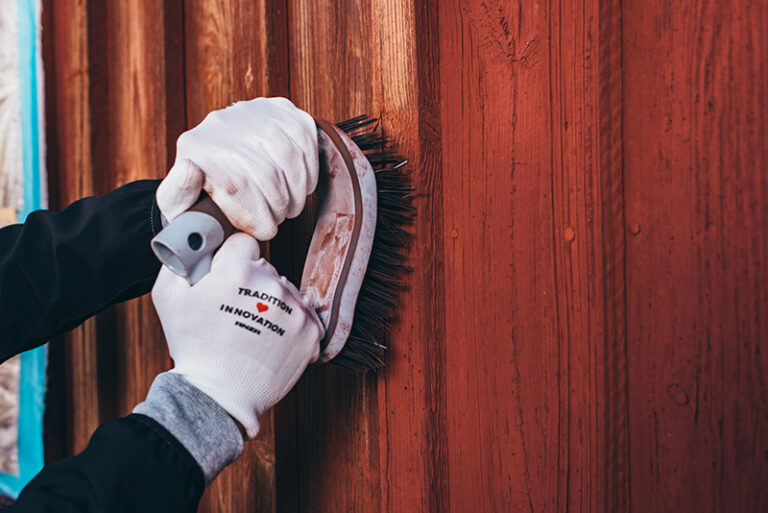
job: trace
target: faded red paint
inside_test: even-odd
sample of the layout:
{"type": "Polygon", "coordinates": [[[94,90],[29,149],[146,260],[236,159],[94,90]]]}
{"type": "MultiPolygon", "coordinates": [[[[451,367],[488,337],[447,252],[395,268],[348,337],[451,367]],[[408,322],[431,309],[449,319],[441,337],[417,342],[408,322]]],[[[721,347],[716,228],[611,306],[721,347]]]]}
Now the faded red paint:
{"type": "Polygon", "coordinates": [[[768,214],[768,4],[741,0],[724,3],[687,2],[684,10],[661,1],[626,3],[624,21],[625,58],[624,129],[626,220],[643,228],[627,239],[627,282],[632,508],[637,513],[661,511],[768,511],[768,214]]]}
{"type": "MultiPolygon", "coordinates": [[[[387,131],[413,168],[419,208],[408,285],[392,335],[388,366],[376,375],[351,376],[329,366],[309,369],[297,389],[261,422],[265,432],[207,493],[200,511],[636,511],[768,511],[768,388],[768,245],[768,66],[768,5],[760,2],[552,1],[387,0],[379,3],[285,0],[274,2],[145,2],[141,12],[91,1],[80,7],[61,7],[47,0],[46,18],[57,46],[48,52],[51,175],[59,203],[133,179],[162,173],[173,155],[173,139],[183,127],[196,124],[211,109],[260,94],[284,94],[317,116],[336,121],[363,113],[380,115],[387,131]]],[[[57,431],[66,422],[66,452],[80,448],[97,422],[121,413],[142,396],[154,372],[167,364],[152,308],[144,301],[109,312],[73,335],[69,351],[52,358],[53,378],[65,383],[72,414],[48,419],[57,431]]],[[[298,281],[312,223],[305,217],[284,224],[268,251],[279,270],[298,281]]]]}

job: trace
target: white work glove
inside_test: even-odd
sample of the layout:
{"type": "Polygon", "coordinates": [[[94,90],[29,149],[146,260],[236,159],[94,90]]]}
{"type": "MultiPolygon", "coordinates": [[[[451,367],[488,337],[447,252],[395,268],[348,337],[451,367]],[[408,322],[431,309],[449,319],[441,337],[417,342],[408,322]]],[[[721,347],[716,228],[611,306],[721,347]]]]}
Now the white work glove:
{"type": "Polygon", "coordinates": [[[152,290],[152,298],[163,328],[175,367],[171,372],[178,373],[217,402],[243,426],[249,439],[255,437],[259,429],[258,417],[284,397],[295,384],[309,363],[317,358],[324,329],[316,313],[302,297],[296,287],[278,274],[272,265],[260,258],[257,240],[244,233],[235,233],[228,238],[214,256],[210,273],[193,286],[163,266],[152,290]]]}
{"type": "Polygon", "coordinates": [[[234,226],[260,240],[268,240],[276,235],[278,225],[286,219],[298,216],[303,210],[307,196],[313,192],[317,184],[319,168],[317,129],[313,118],[284,98],[258,98],[248,101],[237,102],[226,108],[209,113],[199,125],[181,135],[177,142],[176,162],[158,188],[156,197],[159,210],[170,221],[196,203],[202,188],[206,191],[234,226]]]}

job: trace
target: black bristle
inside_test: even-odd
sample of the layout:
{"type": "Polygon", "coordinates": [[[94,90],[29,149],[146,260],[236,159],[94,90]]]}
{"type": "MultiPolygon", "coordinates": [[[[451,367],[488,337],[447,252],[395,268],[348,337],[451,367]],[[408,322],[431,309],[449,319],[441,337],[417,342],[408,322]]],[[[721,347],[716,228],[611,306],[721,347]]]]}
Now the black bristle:
{"type": "Polygon", "coordinates": [[[338,128],[346,132],[367,157],[375,172],[378,199],[377,221],[372,250],[364,280],[358,296],[351,333],[343,349],[331,362],[360,373],[383,366],[386,350],[386,337],[394,317],[394,313],[403,287],[402,275],[411,271],[407,264],[407,252],[413,236],[404,228],[414,222],[416,210],[412,203],[415,191],[412,186],[406,160],[392,151],[392,141],[384,135],[378,119],[362,115],[336,124],[338,128]]]}

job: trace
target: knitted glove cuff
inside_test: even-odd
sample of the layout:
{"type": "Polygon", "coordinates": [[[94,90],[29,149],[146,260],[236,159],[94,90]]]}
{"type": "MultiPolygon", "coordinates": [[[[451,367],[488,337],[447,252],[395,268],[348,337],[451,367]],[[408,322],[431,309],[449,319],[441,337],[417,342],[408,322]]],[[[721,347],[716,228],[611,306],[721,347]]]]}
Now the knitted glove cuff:
{"type": "Polygon", "coordinates": [[[244,442],[243,437],[235,422],[219,404],[178,374],[169,372],[158,374],[152,385],[145,401],[136,406],[133,412],[152,418],[172,434],[189,452],[200,466],[204,476],[206,486],[211,483],[224,467],[238,458],[243,451],[244,442]]]}

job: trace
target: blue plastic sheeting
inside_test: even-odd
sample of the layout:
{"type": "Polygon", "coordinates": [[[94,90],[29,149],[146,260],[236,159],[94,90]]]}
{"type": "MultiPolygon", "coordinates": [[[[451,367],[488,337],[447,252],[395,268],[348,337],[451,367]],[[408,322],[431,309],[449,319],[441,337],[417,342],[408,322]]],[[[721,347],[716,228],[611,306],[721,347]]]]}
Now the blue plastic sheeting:
{"type": "MultiPolygon", "coordinates": [[[[41,90],[39,35],[40,6],[38,0],[18,0],[18,18],[19,64],[24,186],[24,210],[19,216],[22,221],[29,213],[46,206],[44,183],[45,173],[41,165],[43,151],[41,129],[41,90]]],[[[0,491],[15,498],[28,481],[37,474],[44,464],[43,441],[43,420],[47,354],[45,346],[21,354],[20,399],[18,438],[19,476],[0,473],[0,491]]]]}

